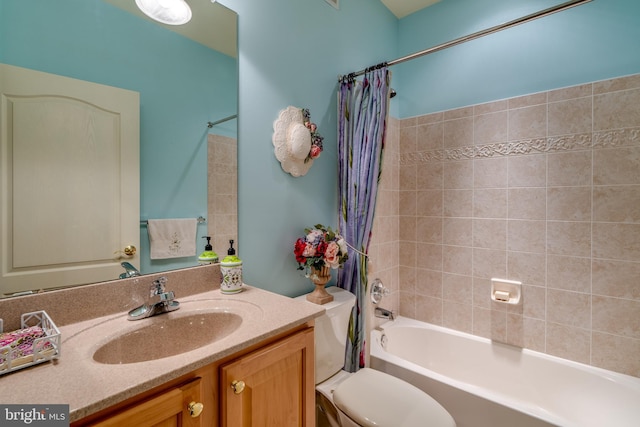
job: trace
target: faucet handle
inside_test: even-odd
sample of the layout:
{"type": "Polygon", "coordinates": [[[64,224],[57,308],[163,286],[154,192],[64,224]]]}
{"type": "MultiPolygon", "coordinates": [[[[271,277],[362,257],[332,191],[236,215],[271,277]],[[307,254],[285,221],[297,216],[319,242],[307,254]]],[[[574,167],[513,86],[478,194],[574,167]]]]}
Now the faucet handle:
{"type": "Polygon", "coordinates": [[[165,285],[168,281],[166,277],[163,276],[153,281],[151,287],[150,292],[150,296],[160,295],[161,294],[165,293],[165,285]]]}
{"type": "Polygon", "coordinates": [[[383,285],[382,281],[377,277],[372,284],[370,294],[371,300],[374,304],[378,304],[384,296],[390,295],[390,290],[383,285]]]}
{"type": "Polygon", "coordinates": [[[174,300],[175,296],[174,292],[172,291],[168,291],[170,292],[164,292],[160,294],[159,295],[160,302],[170,302],[174,300]]]}

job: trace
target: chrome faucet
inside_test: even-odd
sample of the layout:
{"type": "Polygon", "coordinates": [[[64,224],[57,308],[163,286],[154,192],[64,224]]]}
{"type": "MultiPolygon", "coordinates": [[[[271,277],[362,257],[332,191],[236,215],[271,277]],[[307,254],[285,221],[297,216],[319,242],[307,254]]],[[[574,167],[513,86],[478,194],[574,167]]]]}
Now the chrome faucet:
{"type": "Polygon", "coordinates": [[[159,314],[170,312],[179,309],[179,302],[174,300],[174,292],[172,291],[167,292],[164,285],[168,282],[165,276],[153,281],[150,290],[148,300],[142,305],[128,312],[128,320],[137,320],[147,318],[159,314]]]}
{"type": "Polygon", "coordinates": [[[392,311],[378,307],[376,307],[374,311],[374,313],[375,317],[382,318],[394,321],[394,315],[392,311]]]}
{"type": "Polygon", "coordinates": [[[143,275],[133,266],[133,265],[128,262],[122,262],[121,265],[125,270],[125,272],[120,274],[118,278],[122,279],[139,276],[143,275]]]}

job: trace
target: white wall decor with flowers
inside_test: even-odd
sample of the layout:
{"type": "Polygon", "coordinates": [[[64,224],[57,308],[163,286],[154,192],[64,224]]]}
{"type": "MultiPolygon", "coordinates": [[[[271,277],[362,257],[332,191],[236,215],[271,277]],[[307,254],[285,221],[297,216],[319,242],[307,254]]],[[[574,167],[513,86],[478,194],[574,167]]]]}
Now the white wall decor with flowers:
{"type": "Polygon", "coordinates": [[[323,138],[317,130],[317,126],[311,122],[309,109],[290,106],[280,112],[273,125],[274,131],[272,139],[275,155],[284,171],[295,177],[304,176],[312,165],[314,160],[320,156],[323,148],[322,144],[323,138]]]}

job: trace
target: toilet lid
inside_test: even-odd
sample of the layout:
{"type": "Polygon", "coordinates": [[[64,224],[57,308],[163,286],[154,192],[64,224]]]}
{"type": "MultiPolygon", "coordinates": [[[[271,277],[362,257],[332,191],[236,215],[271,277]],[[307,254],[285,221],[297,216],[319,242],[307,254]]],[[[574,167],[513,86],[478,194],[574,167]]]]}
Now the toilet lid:
{"type": "Polygon", "coordinates": [[[341,383],[335,390],[333,396],[335,405],[343,412],[362,427],[423,427],[427,424],[431,427],[456,427],[455,422],[449,413],[435,400],[430,396],[416,387],[388,374],[368,368],[363,368],[341,383]]]}

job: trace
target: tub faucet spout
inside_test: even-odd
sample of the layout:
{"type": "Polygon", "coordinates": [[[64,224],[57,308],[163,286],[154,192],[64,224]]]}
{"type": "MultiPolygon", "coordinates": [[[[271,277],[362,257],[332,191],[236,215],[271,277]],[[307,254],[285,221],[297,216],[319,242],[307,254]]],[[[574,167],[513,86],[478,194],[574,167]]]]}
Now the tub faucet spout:
{"type": "Polygon", "coordinates": [[[375,317],[382,318],[390,320],[394,320],[394,315],[392,311],[378,307],[376,307],[374,311],[374,313],[375,317]]]}

